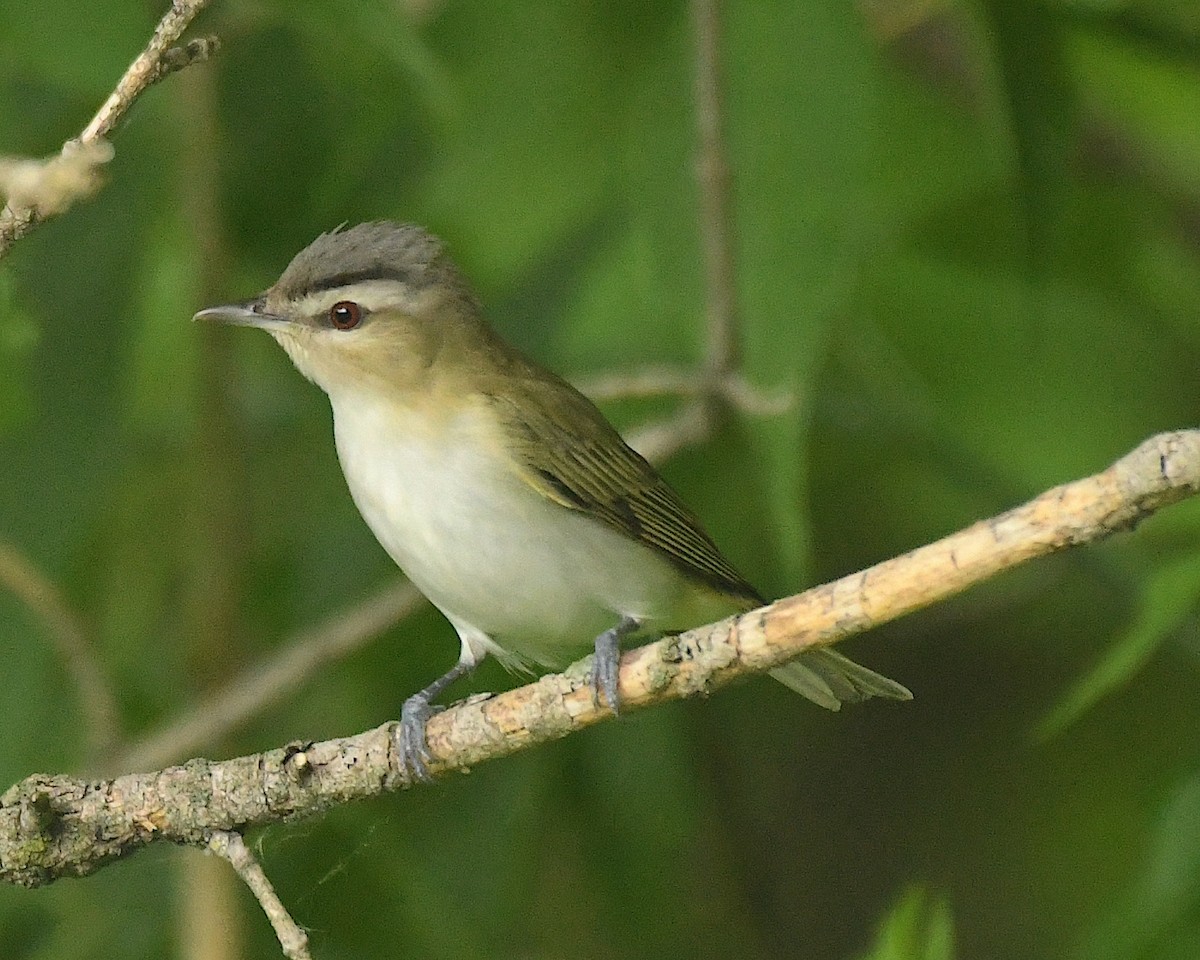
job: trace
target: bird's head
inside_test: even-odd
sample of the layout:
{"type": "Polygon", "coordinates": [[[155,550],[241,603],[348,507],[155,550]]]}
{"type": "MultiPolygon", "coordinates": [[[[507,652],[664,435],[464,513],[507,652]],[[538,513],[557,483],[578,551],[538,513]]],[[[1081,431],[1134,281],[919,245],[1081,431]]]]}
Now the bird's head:
{"type": "Polygon", "coordinates": [[[478,305],[440,240],[414,225],[379,220],[323,234],[295,256],[278,280],[260,296],[244,302],[207,308],[196,313],[195,319],[264,328],[283,346],[299,370],[332,396],[346,391],[366,389],[406,390],[422,382],[445,351],[462,352],[484,331],[478,305]]]}

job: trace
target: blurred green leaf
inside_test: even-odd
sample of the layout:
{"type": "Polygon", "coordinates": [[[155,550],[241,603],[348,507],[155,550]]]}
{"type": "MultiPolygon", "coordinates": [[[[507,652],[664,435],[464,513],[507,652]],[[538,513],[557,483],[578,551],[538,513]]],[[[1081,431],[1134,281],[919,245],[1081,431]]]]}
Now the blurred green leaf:
{"type": "Polygon", "coordinates": [[[949,904],[946,900],[924,888],[914,886],[905,891],[883,921],[872,949],[862,956],[861,960],[952,960],[956,956],[953,919],[949,904]]]}
{"type": "Polygon", "coordinates": [[[159,226],[150,239],[148,254],[141,265],[140,301],[133,312],[130,325],[130,358],[127,373],[128,381],[121,392],[131,424],[139,428],[163,431],[169,435],[177,431],[179,425],[195,418],[197,356],[199,337],[189,319],[197,308],[196,274],[194,266],[195,244],[179,224],[169,221],[159,226]]]}
{"type": "Polygon", "coordinates": [[[38,328],[33,318],[21,307],[14,285],[12,275],[8,269],[0,266],[0,433],[27,418],[31,411],[31,401],[28,388],[29,364],[38,336],[38,328]]]}
{"type": "Polygon", "coordinates": [[[1093,106],[1109,124],[1130,139],[1132,149],[1149,149],[1161,166],[1158,172],[1163,186],[1170,191],[1185,190],[1192,194],[1200,188],[1200,174],[1195,159],[1200,153],[1200,133],[1189,120],[1200,110],[1200,81],[1193,65],[1163,54],[1144,44],[1130,44],[1125,36],[1085,34],[1076,37],[1070,48],[1075,73],[1086,87],[1105,92],[1095,98],[1093,106]]]}
{"type": "Polygon", "coordinates": [[[1115,899],[1114,905],[1105,913],[1079,955],[1086,960],[1184,960],[1196,956],[1196,945],[1200,940],[1200,775],[1194,775],[1177,785],[1153,816],[1154,827],[1149,846],[1130,890],[1115,899]]]}
{"type": "MultiPolygon", "coordinates": [[[[167,11],[167,3],[147,4],[138,0],[117,0],[100,7],[82,0],[65,0],[51,4],[34,6],[17,3],[0,5],[0,59],[20,68],[28,76],[52,83],[66,91],[92,98],[103,98],[113,87],[127,66],[142,49],[157,18],[167,11]]],[[[99,107],[98,99],[92,110],[99,107]]]]}
{"type": "Polygon", "coordinates": [[[1101,699],[1128,684],[1154,653],[1186,622],[1194,618],[1200,599],[1200,557],[1193,556],[1147,573],[1132,624],[1111,642],[1108,650],[1097,664],[1075,683],[1039,723],[1038,732],[1041,737],[1055,736],[1075,722],[1101,699]]]}

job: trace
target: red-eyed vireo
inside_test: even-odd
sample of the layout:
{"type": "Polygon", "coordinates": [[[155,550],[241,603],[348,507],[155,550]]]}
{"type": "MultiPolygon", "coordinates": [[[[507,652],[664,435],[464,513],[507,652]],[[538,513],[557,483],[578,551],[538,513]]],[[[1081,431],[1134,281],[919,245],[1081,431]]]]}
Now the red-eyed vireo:
{"type": "MultiPolygon", "coordinates": [[[[760,605],[764,600],[722,555],[689,509],[650,465],[627,445],[592,403],[562,379],[526,358],[492,332],[466,283],[436,238],[414,225],[377,221],[323,234],[295,257],[272,288],[248,302],[202,310],[195,318],[264,328],[281,344],[299,370],[329,394],[337,451],[354,502],[385,550],[454,626],[462,644],[456,666],[405,702],[396,742],[401,761],[416,778],[428,777],[425,727],[435,698],[490,653],[511,666],[522,662],[557,663],[594,637],[593,695],[618,709],[619,646],[623,637],[640,630],[670,633],[760,605]]],[[[772,676],[829,710],[872,696],[911,699],[906,688],[826,648],[808,652],[772,676]]]]}

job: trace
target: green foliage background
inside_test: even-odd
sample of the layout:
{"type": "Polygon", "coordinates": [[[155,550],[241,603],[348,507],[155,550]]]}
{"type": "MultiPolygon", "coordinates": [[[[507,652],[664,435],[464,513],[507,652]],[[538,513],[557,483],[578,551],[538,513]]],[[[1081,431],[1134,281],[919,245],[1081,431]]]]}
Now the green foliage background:
{"type": "MultiPolygon", "coordinates": [[[[119,696],[123,734],[132,738],[168,721],[200,693],[394,575],[347,497],[333,452],[326,401],[260,333],[194,328],[196,308],[260,291],[315,234],[343,221],[389,217],[421,221],[446,238],[505,335],[570,375],[699,358],[703,341],[691,108],[691,38],[686,4],[219,0],[196,28],[221,34],[220,56],[153,89],[118,135],[110,185],[93,201],[35,232],[0,265],[0,535],[48,572],[83,616],[119,696]]],[[[1199,504],[1185,504],[1102,546],[1036,565],[848,645],[849,652],[912,687],[917,700],[826,715],[769,681],[639,715],[425,789],[264,832],[257,842],[267,869],[323,959],[343,957],[1168,958],[1200,957],[1199,504]]],[[[735,416],[716,438],[664,468],[741,568],[777,596],[914,547],[1107,463],[1153,433],[1200,419],[1200,15],[1188,1],[729,2],[725,42],[745,365],[750,381],[797,397],[782,417],[735,416]]],[[[44,155],[81,129],[162,13],[151,2],[0,2],[0,153],[44,155]]],[[[154,848],[89,878],[35,891],[0,889],[0,960],[186,957],[178,917],[197,854],[154,848]]],[[[397,714],[401,700],[450,664],[458,648],[449,626],[425,610],[205,753],[215,757],[358,731],[397,714]]],[[[78,699],[38,620],[0,591],[0,782],[88,764],[78,699]]],[[[272,933],[240,890],[234,930],[248,957],[276,956],[272,933]]],[[[666,401],[610,406],[623,427],[671,410],[666,401]]],[[[514,682],[488,665],[476,690],[514,682]]]]}

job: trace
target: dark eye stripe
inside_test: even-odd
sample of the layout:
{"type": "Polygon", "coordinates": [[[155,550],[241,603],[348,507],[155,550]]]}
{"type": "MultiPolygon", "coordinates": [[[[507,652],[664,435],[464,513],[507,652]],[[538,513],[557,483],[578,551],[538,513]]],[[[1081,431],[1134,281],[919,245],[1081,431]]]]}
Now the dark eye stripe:
{"type": "Polygon", "coordinates": [[[344,272],[316,279],[296,295],[300,296],[320,292],[370,280],[392,280],[415,288],[422,286],[421,275],[417,271],[385,266],[379,266],[368,269],[344,272]]]}

